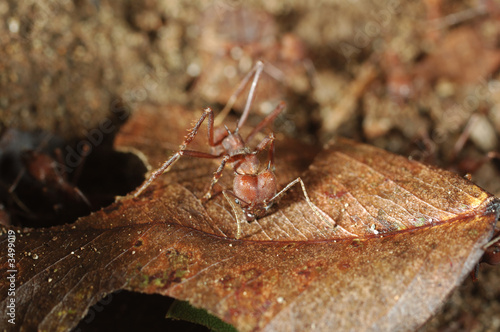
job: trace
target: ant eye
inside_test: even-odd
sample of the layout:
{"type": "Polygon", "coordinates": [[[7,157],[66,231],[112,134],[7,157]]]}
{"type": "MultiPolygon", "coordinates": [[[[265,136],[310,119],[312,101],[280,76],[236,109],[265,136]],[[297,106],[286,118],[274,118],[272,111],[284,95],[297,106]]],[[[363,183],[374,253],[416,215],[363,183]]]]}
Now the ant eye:
{"type": "Polygon", "coordinates": [[[254,214],[250,213],[247,213],[247,217],[251,219],[255,219],[255,218],[254,214]]]}

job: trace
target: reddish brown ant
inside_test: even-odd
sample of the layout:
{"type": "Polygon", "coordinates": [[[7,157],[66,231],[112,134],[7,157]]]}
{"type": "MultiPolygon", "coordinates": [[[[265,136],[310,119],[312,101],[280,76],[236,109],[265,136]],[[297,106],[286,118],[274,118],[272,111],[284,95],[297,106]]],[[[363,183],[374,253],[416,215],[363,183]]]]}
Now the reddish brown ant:
{"type": "Polygon", "coordinates": [[[84,203],[90,208],[91,204],[83,193],[73,184],[68,181],[67,176],[59,166],[62,165],[62,159],[61,152],[58,148],[55,152],[60,161],[57,161],[47,154],[35,150],[25,151],[22,157],[25,163],[25,167],[19,174],[16,180],[9,189],[9,192],[13,192],[17,186],[19,178],[26,172],[33,178],[46,188],[51,188],[51,190],[60,192],[84,203]]]}
{"type": "Polygon", "coordinates": [[[471,273],[472,280],[475,282],[478,281],[479,267],[481,263],[485,263],[491,265],[500,265],[500,228],[497,226],[491,240],[482,247],[484,253],[480,260],[476,265],[474,269],[471,273]]]}
{"type": "Polygon", "coordinates": [[[487,244],[482,247],[486,251],[481,259],[481,263],[482,262],[492,265],[496,265],[500,264],[500,228],[496,228],[496,231],[492,238],[487,244]]]}
{"type": "MultiPolygon", "coordinates": [[[[281,113],[285,107],[285,102],[280,102],[276,108],[260,122],[244,140],[239,132],[248,116],[258,80],[264,68],[263,62],[259,61],[247,75],[235,91],[236,96],[244,89],[240,88],[247,83],[252,75],[254,76],[243,112],[237,124],[236,129],[232,132],[226,127],[220,127],[214,128],[214,114],[211,108],[206,108],[203,114],[188,134],[177,152],[168,159],[160,168],[153,172],[147,181],[134,193],[133,197],[138,197],[152,182],[166,171],[182,156],[211,159],[222,158],[221,164],[214,173],[211,184],[207,192],[203,197],[204,202],[211,198],[214,185],[218,182],[227,163],[231,164],[234,170],[233,190],[223,190],[222,193],[231,206],[237,222],[237,230],[236,239],[241,236],[241,224],[237,204],[242,209],[248,222],[265,215],[274,202],[287,192],[293,185],[300,183],[306,201],[317,216],[329,226],[333,228],[332,223],[325,219],[317,207],[311,202],[302,179],[299,177],[292,181],[278,192],[276,177],[274,173],[274,142],[275,138],[272,133],[268,135],[252,150],[245,144],[250,140],[281,113]],[[208,143],[211,148],[211,153],[189,150],[185,150],[195,137],[205,119],[208,119],[208,143]],[[263,170],[259,169],[259,161],[257,154],[268,148],[268,166],[263,170]]],[[[233,103],[236,98],[230,98],[229,104],[233,103]]]]}
{"type": "Polygon", "coordinates": [[[91,208],[91,204],[86,197],[75,184],[78,173],[81,169],[82,163],[69,180],[63,160],[61,146],[66,143],[61,139],[51,134],[39,131],[33,132],[24,132],[13,129],[7,129],[0,138],[0,167],[1,171],[0,184],[0,200],[5,202],[6,210],[13,216],[12,221],[14,225],[21,224],[25,226],[51,226],[57,223],[65,222],[69,219],[81,214],[87,214],[91,208]]]}

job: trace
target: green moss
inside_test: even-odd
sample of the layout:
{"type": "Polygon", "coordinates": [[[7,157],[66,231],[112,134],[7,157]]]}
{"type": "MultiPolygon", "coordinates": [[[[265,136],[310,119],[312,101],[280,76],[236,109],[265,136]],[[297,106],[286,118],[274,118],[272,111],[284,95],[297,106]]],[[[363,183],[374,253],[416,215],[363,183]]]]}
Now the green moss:
{"type": "Polygon", "coordinates": [[[204,326],[208,328],[212,331],[219,332],[237,332],[237,330],[231,325],[223,321],[219,318],[209,313],[205,310],[200,308],[196,308],[192,306],[186,301],[180,301],[176,300],[169,309],[167,313],[167,318],[182,320],[197,324],[204,326]]]}

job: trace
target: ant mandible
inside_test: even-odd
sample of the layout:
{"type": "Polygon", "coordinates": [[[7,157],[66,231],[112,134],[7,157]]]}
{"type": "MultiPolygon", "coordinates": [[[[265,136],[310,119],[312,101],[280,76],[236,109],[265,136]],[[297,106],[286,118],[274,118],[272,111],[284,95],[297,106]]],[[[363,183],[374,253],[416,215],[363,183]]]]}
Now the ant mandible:
{"type": "Polygon", "coordinates": [[[285,104],[282,100],[275,109],[260,122],[244,140],[238,131],[247,119],[259,77],[264,69],[264,62],[258,61],[251,71],[247,74],[229,100],[224,109],[230,108],[253,75],[254,76],[243,112],[237,124],[236,129],[232,132],[226,127],[214,127],[214,114],[211,108],[206,108],[203,114],[188,134],[176,153],[169,158],[162,166],[152,173],[148,180],[132,195],[137,198],[152,182],[165,172],[182,156],[189,156],[197,158],[215,159],[222,158],[221,164],[214,173],[209,189],[202,199],[205,202],[211,198],[213,188],[220,178],[225,167],[229,163],[234,170],[233,190],[225,189],[222,193],[231,206],[237,222],[237,230],[236,239],[241,236],[241,222],[238,211],[238,205],[243,211],[248,223],[265,215],[274,202],[286,193],[293,185],[300,183],[306,202],[318,217],[330,227],[334,227],[321,213],[317,207],[312,203],[307,193],[304,182],[299,177],[289,183],[279,193],[276,177],[274,173],[274,133],[267,135],[252,151],[246,144],[258,133],[275,119],[284,110],[285,104]],[[208,119],[208,143],[211,149],[210,153],[190,150],[186,149],[195,137],[205,119],[208,119]],[[268,164],[265,169],[260,170],[257,154],[268,148],[268,164]]]}

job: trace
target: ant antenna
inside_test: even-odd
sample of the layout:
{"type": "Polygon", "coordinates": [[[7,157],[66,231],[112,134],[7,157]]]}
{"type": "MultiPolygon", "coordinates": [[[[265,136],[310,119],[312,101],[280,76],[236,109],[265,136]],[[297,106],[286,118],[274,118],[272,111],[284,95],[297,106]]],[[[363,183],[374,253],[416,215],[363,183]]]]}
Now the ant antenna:
{"type": "Polygon", "coordinates": [[[223,109],[215,119],[215,125],[217,126],[221,124],[227,115],[239,96],[243,91],[251,77],[254,76],[247,99],[244,110],[237,125],[237,128],[241,127],[247,119],[251,104],[253,100],[258,80],[264,68],[264,63],[259,60],[255,65],[251,71],[245,76],[229,99],[227,103],[223,109]]]}
{"type": "Polygon", "coordinates": [[[249,113],[251,104],[253,101],[255,94],[255,90],[261,73],[264,67],[264,65],[262,61],[258,61],[256,65],[256,70],[254,78],[251,85],[250,89],[245,106],[245,107],[238,123],[237,128],[239,128],[243,125],[247,118],[249,113]]]}

